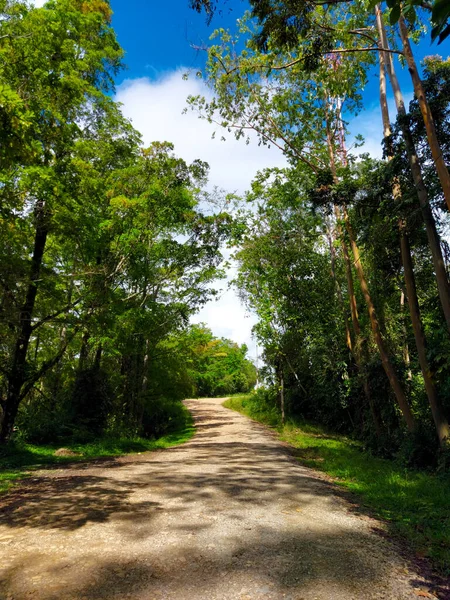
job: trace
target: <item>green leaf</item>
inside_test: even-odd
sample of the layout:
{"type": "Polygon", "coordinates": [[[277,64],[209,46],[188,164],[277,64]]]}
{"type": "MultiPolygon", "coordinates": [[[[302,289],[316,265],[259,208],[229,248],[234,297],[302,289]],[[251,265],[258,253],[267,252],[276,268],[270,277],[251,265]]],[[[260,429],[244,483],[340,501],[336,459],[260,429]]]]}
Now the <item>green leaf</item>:
{"type": "Polygon", "coordinates": [[[403,10],[403,13],[406,18],[410,24],[414,25],[417,19],[417,15],[415,10],[413,6],[411,5],[406,5],[403,10]]]}
{"type": "Polygon", "coordinates": [[[400,5],[395,5],[390,12],[389,17],[390,24],[393,25],[397,23],[400,17],[401,13],[401,9],[400,5]]]}
{"type": "Polygon", "coordinates": [[[432,20],[436,23],[444,21],[450,16],[450,5],[448,0],[435,0],[432,9],[432,20]]]}

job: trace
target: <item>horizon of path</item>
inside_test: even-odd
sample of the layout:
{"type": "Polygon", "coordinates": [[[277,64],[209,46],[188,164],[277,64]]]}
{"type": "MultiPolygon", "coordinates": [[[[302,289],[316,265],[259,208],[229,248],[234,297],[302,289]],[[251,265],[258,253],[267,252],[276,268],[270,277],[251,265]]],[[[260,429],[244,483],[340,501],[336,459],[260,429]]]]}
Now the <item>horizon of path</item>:
{"type": "Polygon", "coordinates": [[[318,473],[299,464],[287,448],[269,430],[242,415],[222,407],[223,399],[186,400],[196,424],[196,435],[186,444],[165,450],[49,469],[37,473],[0,499],[0,598],[7,600],[126,600],[271,600],[400,600],[417,597],[426,584],[386,535],[380,535],[381,522],[355,512],[335,486],[318,473]]]}

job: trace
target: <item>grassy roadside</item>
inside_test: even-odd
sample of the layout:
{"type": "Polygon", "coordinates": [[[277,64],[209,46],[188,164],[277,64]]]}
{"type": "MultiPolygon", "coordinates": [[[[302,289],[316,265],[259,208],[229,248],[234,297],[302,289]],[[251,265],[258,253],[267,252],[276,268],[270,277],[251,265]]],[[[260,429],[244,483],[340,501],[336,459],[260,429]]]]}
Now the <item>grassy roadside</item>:
{"type": "Polygon", "coordinates": [[[75,443],[65,442],[58,445],[35,445],[21,442],[11,443],[6,447],[0,450],[0,493],[5,492],[16,482],[30,475],[32,471],[49,465],[62,464],[91,460],[104,457],[111,457],[134,453],[144,452],[167,448],[181,444],[187,441],[194,435],[195,431],[191,414],[186,408],[186,425],[179,429],[154,440],[137,437],[133,438],[123,438],[105,437],[94,440],[88,443],[75,443]],[[63,447],[77,454],[74,456],[55,456],[55,451],[63,447]]]}
{"type": "Polygon", "coordinates": [[[246,415],[258,421],[276,428],[280,439],[288,443],[296,450],[295,454],[302,464],[324,472],[333,477],[337,484],[353,492],[361,505],[388,522],[392,532],[402,537],[419,557],[427,557],[443,576],[450,576],[450,476],[437,475],[406,469],[393,461],[374,457],[363,451],[359,444],[345,437],[328,433],[318,426],[292,421],[282,427],[275,422],[274,414],[261,412],[253,403],[250,394],[227,399],[223,405],[246,415]]]}

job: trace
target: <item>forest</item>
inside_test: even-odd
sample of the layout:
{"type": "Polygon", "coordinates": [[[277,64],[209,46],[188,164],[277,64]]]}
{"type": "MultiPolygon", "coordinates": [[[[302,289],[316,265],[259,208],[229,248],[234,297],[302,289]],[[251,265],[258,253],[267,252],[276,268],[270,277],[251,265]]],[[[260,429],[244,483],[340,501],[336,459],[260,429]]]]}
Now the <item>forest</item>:
{"type": "MultiPolygon", "coordinates": [[[[18,0],[0,1],[0,29],[0,237],[0,443],[19,438],[38,443],[104,435],[159,436],[185,419],[181,399],[194,396],[224,396],[252,391],[258,375],[247,355],[247,347],[215,336],[207,325],[191,325],[191,317],[218,293],[213,283],[227,275],[223,249],[231,248],[238,268],[234,283],[241,299],[259,318],[254,332],[262,351],[261,379],[265,382],[252,399],[285,419],[301,417],[361,440],[374,455],[402,458],[406,465],[445,470],[449,463],[450,361],[449,211],[450,207],[450,60],[433,54],[418,64],[413,44],[428,35],[440,51],[449,33],[447,2],[388,1],[387,9],[373,1],[251,0],[247,13],[244,4],[235,30],[219,29],[212,34],[201,76],[209,95],[188,97],[188,106],[222,135],[277,148],[286,159],[286,167],[261,170],[236,210],[207,191],[208,165],[200,158],[190,163],[177,156],[173,144],[160,139],[147,147],[114,98],[115,80],[125,57],[111,24],[111,7],[105,0],[50,0],[40,9],[18,0]],[[363,108],[362,91],[374,72],[378,78],[381,146],[379,157],[357,152],[362,140],[348,129],[351,121],[363,108]],[[397,72],[405,66],[410,76],[415,98],[406,105],[397,72]]],[[[198,0],[188,3],[210,21],[222,3],[198,0]]]]}
{"type": "Polygon", "coordinates": [[[225,339],[217,339],[205,325],[190,325],[190,317],[215,293],[209,284],[223,275],[221,249],[235,227],[233,218],[225,212],[211,213],[203,194],[209,166],[200,160],[189,164],[177,157],[171,144],[159,141],[144,149],[140,135],[123,115],[114,98],[114,77],[122,66],[123,54],[110,23],[111,10],[107,2],[59,0],[37,9],[19,1],[1,2],[0,41],[1,204],[0,253],[0,347],[1,443],[13,438],[38,443],[61,443],[69,439],[89,439],[102,435],[155,437],[182,425],[187,418],[180,400],[197,395],[224,395],[251,390],[256,380],[256,369],[246,357],[247,348],[225,339]]]}
{"type": "Polygon", "coordinates": [[[441,0],[177,0],[169,7],[151,0],[0,0],[0,548],[0,597],[45,600],[81,598],[315,598],[450,598],[450,56],[450,2],[441,0]],[[202,36],[183,55],[181,25],[188,43],[190,18],[202,36]],[[255,325],[246,335],[244,317],[255,325]],[[218,170],[227,187],[216,185],[218,170]]]}
{"type": "MultiPolygon", "coordinates": [[[[242,300],[259,316],[255,332],[264,352],[264,373],[271,386],[259,391],[254,401],[262,411],[276,410],[282,422],[291,417],[301,417],[362,439],[366,448],[381,456],[398,457],[408,465],[445,469],[449,459],[450,367],[449,359],[450,303],[448,275],[450,187],[449,162],[450,59],[435,55],[426,57],[421,66],[414,57],[413,44],[423,37],[431,23],[431,38],[443,43],[448,35],[448,5],[440,1],[429,7],[417,2],[388,2],[386,10],[377,2],[251,1],[251,10],[239,19],[237,31],[216,30],[204,74],[213,97],[191,96],[188,103],[204,118],[247,142],[277,147],[286,157],[287,168],[268,168],[258,174],[245,198],[250,205],[235,256],[240,268],[236,281],[242,300]],[[375,73],[379,83],[381,158],[358,152],[359,137],[350,131],[351,120],[363,109],[362,92],[375,73]],[[397,72],[406,66],[415,95],[408,106],[402,93],[397,72]]],[[[210,2],[198,2],[195,7],[212,15],[217,6],[210,2]]]]}

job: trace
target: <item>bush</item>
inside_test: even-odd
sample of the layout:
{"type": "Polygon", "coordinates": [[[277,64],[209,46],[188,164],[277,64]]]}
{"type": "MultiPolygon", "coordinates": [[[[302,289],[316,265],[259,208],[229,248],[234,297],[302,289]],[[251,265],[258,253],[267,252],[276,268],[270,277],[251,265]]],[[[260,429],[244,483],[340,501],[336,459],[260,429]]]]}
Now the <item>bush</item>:
{"type": "Polygon", "coordinates": [[[66,411],[59,405],[54,406],[51,411],[47,403],[34,400],[21,409],[17,422],[17,430],[13,437],[18,440],[25,440],[34,444],[46,444],[55,442],[63,438],[65,433],[67,436],[69,418],[66,411]]]}
{"type": "Polygon", "coordinates": [[[271,387],[267,388],[259,388],[253,392],[242,400],[242,406],[251,417],[264,422],[272,426],[276,426],[280,424],[281,420],[281,416],[277,394],[275,387],[271,387]]]}
{"type": "Polygon", "coordinates": [[[397,454],[398,461],[404,466],[409,467],[422,469],[431,467],[436,468],[439,459],[439,455],[437,447],[437,440],[435,431],[431,427],[427,428],[422,425],[416,432],[406,435],[397,454]]]}
{"type": "Polygon", "coordinates": [[[156,438],[172,432],[181,429],[189,424],[191,419],[189,413],[181,401],[171,400],[164,398],[147,398],[144,404],[142,423],[142,435],[147,438],[156,438]]]}
{"type": "Polygon", "coordinates": [[[91,368],[78,372],[74,385],[70,410],[72,426],[78,437],[85,437],[84,434],[98,435],[102,433],[106,425],[109,412],[112,405],[113,394],[109,381],[108,375],[100,369],[96,368],[91,368]]]}

